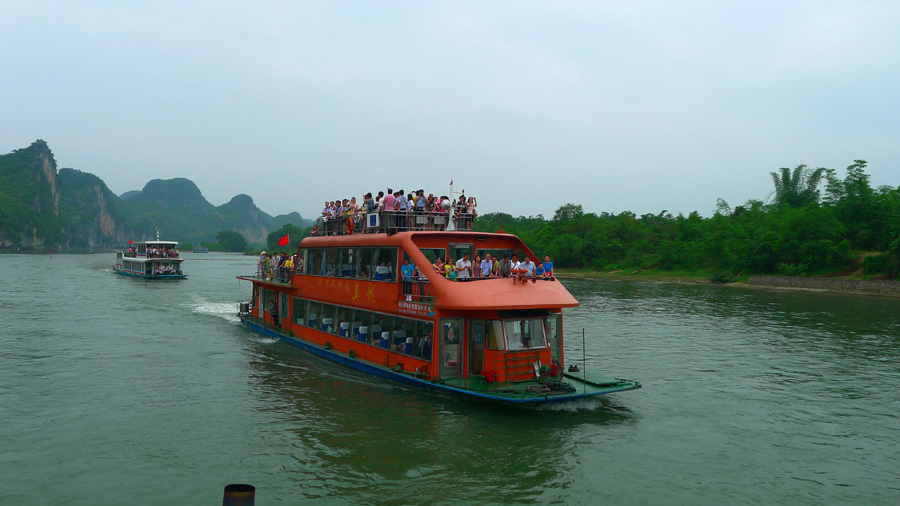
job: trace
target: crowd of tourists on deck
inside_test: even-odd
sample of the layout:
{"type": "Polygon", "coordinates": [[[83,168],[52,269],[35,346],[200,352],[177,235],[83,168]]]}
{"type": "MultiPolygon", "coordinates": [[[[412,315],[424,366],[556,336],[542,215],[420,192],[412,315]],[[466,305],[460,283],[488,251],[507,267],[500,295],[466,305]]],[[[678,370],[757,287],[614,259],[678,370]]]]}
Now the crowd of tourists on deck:
{"type": "MultiPolygon", "coordinates": [[[[146,247],[146,258],[179,258],[179,253],[177,248],[167,248],[157,247],[146,247]]],[[[138,252],[136,248],[132,246],[130,246],[123,256],[133,258],[138,256],[138,252]]]]}
{"type": "Polygon", "coordinates": [[[433,265],[434,269],[448,279],[455,281],[466,281],[476,279],[505,278],[512,278],[514,283],[518,282],[525,283],[529,280],[535,282],[540,279],[547,280],[555,280],[553,269],[553,264],[549,256],[545,256],[542,263],[535,264],[526,254],[520,262],[517,254],[513,254],[511,259],[505,254],[499,259],[486,252],[483,259],[480,255],[476,255],[473,262],[467,253],[454,263],[452,258],[445,259],[440,256],[433,265]]]}
{"type": "Polygon", "coordinates": [[[181,275],[182,271],[174,266],[172,265],[168,265],[158,264],[154,272],[154,275],[181,275]]]}
{"type": "Polygon", "coordinates": [[[471,230],[473,221],[476,216],[477,198],[461,195],[454,203],[445,195],[436,198],[434,194],[426,195],[423,189],[408,192],[389,188],[385,191],[379,191],[376,196],[371,192],[364,195],[360,203],[355,197],[326,201],[320,217],[322,228],[318,224],[313,227],[313,235],[343,235],[379,231],[392,232],[414,230],[445,230],[448,226],[451,218],[455,220],[457,230],[471,230]],[[381,220],[377,227],[366,226],[366,216],[377,212],[381,220]]]}
{"type": "Polygon", "coordinates": [[[296,255],[290,255],[283,253],[267,254],[266,251],[262,251],[258,261],[257,275],[266,279],[285,283],[289,283],[295,266],[298,261],[302,270],[302,257],[298,260],[296,255]]]}

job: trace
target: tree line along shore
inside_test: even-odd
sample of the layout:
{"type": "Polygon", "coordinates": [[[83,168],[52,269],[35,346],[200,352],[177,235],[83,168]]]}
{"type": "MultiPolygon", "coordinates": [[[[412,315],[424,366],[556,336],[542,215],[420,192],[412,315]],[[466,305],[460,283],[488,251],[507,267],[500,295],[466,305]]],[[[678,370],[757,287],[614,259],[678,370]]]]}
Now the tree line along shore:
{"type": "MultiPolygon", "coordinates": [[[[570,203],[559,207],[552,218],[491,213],[480,215],[475,219],[474,230],[486,232],[501,231],[518,235],[538,255],[550,255],[559,271],[571,275],[597,275],[728,283],[745,282],[764,276],[831,279],[896,280],[900,263],[900,187],[871,187],[865,160],[855,160],[841,177],[835,170],[801,165],[769,173],[775,190],[770,202],[753,199],[732,208],[724,199],[717,199],[715,213],[707,219],[695,212],[674,216],[667,211],[639,216],[627,211],[618,214],[585,212],[583,205],[570,203]]],[[[294,251],[302,238],[309,235],[310,229],[287,225],[268,234],[268,251],[294,251]],[[278,240],[290,235],[290,246],[278,247],[278,240]]],[[[251,245],[246,253],[258,254],[257,245],[251,245]]]]}

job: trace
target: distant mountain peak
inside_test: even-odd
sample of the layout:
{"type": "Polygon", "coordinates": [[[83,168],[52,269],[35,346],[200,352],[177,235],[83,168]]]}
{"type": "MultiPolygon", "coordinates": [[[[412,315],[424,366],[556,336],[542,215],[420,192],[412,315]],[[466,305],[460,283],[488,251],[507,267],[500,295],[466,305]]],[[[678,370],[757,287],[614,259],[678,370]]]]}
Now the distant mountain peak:
{"type": "Polygon", "coordinates": [[[226,205],[230,207],[255,207],[255,204],[253,200],[249,195],[243,194],[238,194],[233,197],[226,205]]]}
{"type": "Polygon", "coordinates": [[[141,192],[141,197],[148,200],[162,200],[171,201],[176,199],[182,202],[197,202],[205,200],[196,184],[190,180],[185,178],[175,178],[167,180],[157,179],[151,180],[146,184],[141,192]]]}

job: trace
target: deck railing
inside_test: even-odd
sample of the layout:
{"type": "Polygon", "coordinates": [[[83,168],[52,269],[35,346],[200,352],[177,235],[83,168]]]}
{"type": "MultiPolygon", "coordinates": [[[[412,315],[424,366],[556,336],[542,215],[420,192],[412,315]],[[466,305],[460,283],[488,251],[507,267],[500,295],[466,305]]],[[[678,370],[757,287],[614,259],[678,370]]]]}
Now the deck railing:
{"type": "Polygon", "coordinates": [[[246,276],[251,278],[276,282],[279,283],[290,284],[292,280],[293,268],[283,267],[270,268],[267,270],[263,264],[258,264],[256,273],[252,275],[246,276]]]}
{"type": "Polygon", "coordinates": [[[364,233],[392,233],[408,231],[435,231],[447,230],[452,224],[454,230],[465,231],[471,231],[473,226],[473,216],[467,213],[453,214],[433,212],[418,212],[382,211],[375,213],[368,213],[355,216],[341,216],[333,218],[319,218],[316,223],[320,235],[328,236],[357,234],[364,233]]]}

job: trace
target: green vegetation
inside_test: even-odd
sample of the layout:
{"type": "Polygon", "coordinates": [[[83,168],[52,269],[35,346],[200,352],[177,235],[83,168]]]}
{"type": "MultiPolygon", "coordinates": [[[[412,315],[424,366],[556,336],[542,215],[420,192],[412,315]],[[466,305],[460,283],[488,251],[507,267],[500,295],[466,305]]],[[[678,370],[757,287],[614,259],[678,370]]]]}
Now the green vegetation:
{"type": "MultiPolygon", "coordinates": [[[[684,277],[690,275],[725,282],[742,279],[752,274],[771,274],[801,276],[826,275],[860,275],[877,278],[896,278],[900,261],[900,188],[884,187],[871,189],[864,160],[857,160],[846,169],[846,176],[840,180],[832,169],[813,169],[801,165],[793,169],[783,168],[771,174],[775,187],[775,200],[770,205],[755,199],[733,209],[722,199],[718,200],[716,213],[708,219],[696,214],[672,216],[668,211],[638,217],[632,212],[595,214],[585,213],[581,205],[567,204],[557,209],[553,218],[501,216],[503,231],[519,235],[537,254],[550,254],[557,267],[633,275],[640,272],[655,272],[658,277],[684,277]],[[863,252],[881,252],[861,261],[863,252]],[[824,197],[818,188],[825,181],[824,197]]],[[[476,231],[494,231],[500,229],[500,215],[493,213],[476,218],[476,231]]]]}
{"type": "Polygon", "coordinates": [[[60,239],[61,225],[57,213],[53,190],[56,173],[56,163],[45,141],[37,140],[27,148],[15,150],[7,155],[0,156],[0,244],[5,243],[20,244],[29,248],[36,248],[43,244],[55,244],[60,239]]]}
{"type": "Polygon", "coordinates": [[[311,227],[303,228],[291,224],[287,224],[278,229],[268,234],[267,240],[268,252],[274,252],[279,251],[292,253],[296,252],[302,239],[309,236],[311,232],[311,227]],[[285,246],[280,246],[279,241],[283,236],[288,236],[289,240],[289,244],[285,246]]]}
{"type": "Polygon", "coordinates": [[[246,239],[240,234],[236,232],[228,230],[223,230],[216,235],[217,243],[203,243],[202,245],[206,247],[211,251],[240,252],[244,251],[247,245],[246,239]]]}

